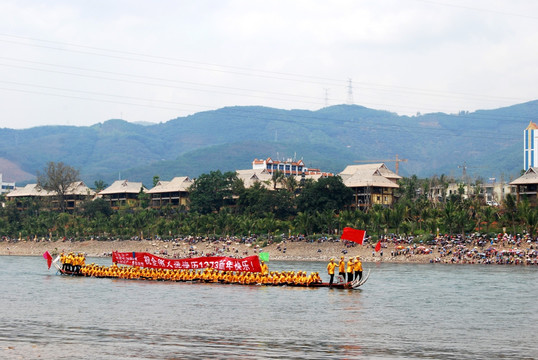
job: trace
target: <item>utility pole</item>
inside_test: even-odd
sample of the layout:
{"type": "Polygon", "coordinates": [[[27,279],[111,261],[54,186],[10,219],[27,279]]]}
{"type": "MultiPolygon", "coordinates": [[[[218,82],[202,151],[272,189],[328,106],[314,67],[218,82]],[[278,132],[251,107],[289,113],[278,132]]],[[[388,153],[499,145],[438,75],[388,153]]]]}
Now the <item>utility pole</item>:
{"type": "Polygon", "coordinates": [[[348,105],[352,105],[354,104],[353,93],[352,80],[350,77],[348,80],[348,86],[347,103],[348,105]]]}

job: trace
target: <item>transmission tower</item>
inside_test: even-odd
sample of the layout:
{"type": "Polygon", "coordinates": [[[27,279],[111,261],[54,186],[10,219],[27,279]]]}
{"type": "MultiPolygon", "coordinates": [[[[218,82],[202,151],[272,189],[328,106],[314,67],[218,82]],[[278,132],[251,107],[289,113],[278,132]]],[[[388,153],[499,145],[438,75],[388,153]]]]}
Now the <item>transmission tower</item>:
{"type": "Polygon", "coordinates": [[[328,107],[329,100],[328,99],[328,93],[329,89],[328,88],[324,88],[325,96],[324,101],[325,99],[325,107],[328,107]]]}
{"type": "Polygon", "coordinates": [[[348,86],[347,103],[348,105],[352,105],[354,104],[353,93],[352,79],[350,77],[348,80],[348,86]]]}

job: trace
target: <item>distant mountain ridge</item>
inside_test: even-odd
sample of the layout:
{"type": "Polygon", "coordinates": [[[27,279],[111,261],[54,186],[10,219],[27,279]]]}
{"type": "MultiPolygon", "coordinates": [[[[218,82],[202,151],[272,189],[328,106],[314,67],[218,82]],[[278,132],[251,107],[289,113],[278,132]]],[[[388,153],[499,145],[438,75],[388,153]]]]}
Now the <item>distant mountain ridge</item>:
{"type": "MultiPolygon", "coordinates": [[[[536,119],[538,112],[538,100],[499,109],[456,114],[433,113],[415,116],[400,116],[394,113],[353,105],[337,105],[315,111],[299,110],[285,110],[263,107],[230,107],[198,113],[157,124],[137,124],[115,119],[89,126],[42,126],[22,130],[0,129],[0,157],[21,170],[14,174],[9,173],[13,167],[0,167],[5,179],[21,182],[33,181],[27,174],[36,174],[49,161],[60,161],[80,169],[83,180],[91,186],[96,179],[110,183],[120,177],[150,185],[154,174],[167,181],[175,176],[196,176],[216,169],[224,171],[250,168],[253,158],[302,158],[307,166],[338,173],[346,166],[360,160],[392,160],[396,154],[409,161],[400,165],[400,174],[406,176],[415,174],[420,177],[445,174],[460,177],[464,163],[470,176],[503,177],[507,179],[518,176],[522,166],[522,134],[529,122],[536,119]]],[[[394,170],[394,162],[387,162],[387,166],[394,170]]]]}

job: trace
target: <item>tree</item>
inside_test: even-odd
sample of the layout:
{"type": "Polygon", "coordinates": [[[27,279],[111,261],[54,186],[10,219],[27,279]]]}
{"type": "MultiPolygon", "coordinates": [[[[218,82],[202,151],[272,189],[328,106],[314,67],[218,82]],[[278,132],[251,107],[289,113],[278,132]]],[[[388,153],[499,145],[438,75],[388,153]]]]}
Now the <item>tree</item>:
{"type": "Polygon", "coordinates": [[[286,177],[285,173],[281,171],[277,170],[275,170],[272,175],[271,180],[273,184],[273,190],[276,190],[279,183],[282,183],[286,177]]]}
{"type": "Polygon", "coordinates": [[[111,207],[109,202],[101,198],[96,198],[98,199],[86,201],[84,204],[84,210],[83,215],[90,219],[91,219],[97,216],[98,212],[99,213],[105,216],[103,217],[108,217],[112,215],[113,211],[111,207]]]}
{"type": "Polygon", "coordinates": [[[514,234],[516,233],[515,224],[518,214],[517,204],[515,196],[511,194],[508,194],[505,199],[503,203],[503,216],[504,220],[510,224],[512,228],[512,233],[514,234]]]}
{"type": "Polygon", "coordinates": [[[495,221],[497,213],[497,211],[494,207],[488,206],[486,206],[482,208],[482,215],[483,219],[486,223],[486,233],[489,233],[489,226],[495,221]]]}
{"type": "Polygon", "coordinates": [[[353,200],[353,193],[351,189],[345,186],[342,180],[339,176],[331,176],[333,177],[321,178],[315,182],[305,182],[305,185],[300,195],[297,200],[297,207],[299,212],[311,212],[329,210],[333,210],[338,211],[342,210],[347,206],[351,204],[353,200]]]}
{"type": "Polygon", "coordinates": [[[65,208],[66,198],[73,183],[80,181],[79,171],[68,165],[63,164],[63,162],[49,162],[45,167],[42,174],[38,170],[37,177],[37,183],[39,187],[50,192],[54,193],[54,194],[58,200],[61,212],[65,212],[65,208]]]}
{"type": "Polygon", "coordinates": [[[158,175],[154,175],[156,176],[153,176],[153,181],[152,179],[153,185],[153,187],[157,186],[158,182],[159,184],[160,178],[158,175]]]}
{"type": "Polygon", "coordinates": [[[218,212],[227,202],[231,200],[233,193],[233,186],[236,182],[237,176],[235,172],[229,172],[223,173],[219,170],[215,171],[212,171],[208,174],[203,174],[198,177],[191,186],[189,190],[190,194],[190,205],[191,211],[206,214],[213,212],[218,212]]]}
{"type": "Polygon", "coordinates": [[[295,192],[296,192],[299,186],[299,184],[297,181],[295,176],[287,176],[289,177],[285,177],[282,181],[282,183],[286,189],[288,191],[295,196],[295,192]]]}
{"type": "Polygon", "coordinates": [[[94,184],[95,190],[97,193],[103,190],[108,187],[108,184],[106,183],[102,180],[97,180],[93,182],[95,183],[94,184]]]}
{"type": "Polygon", "coordinates": [[[137,197],[138,197],[139,203],[140,208],[144,209],[148,207],[150,204],[151,199],[151,195],[143,191],[143,188],[141,188],[139,193],[137,197]]]}

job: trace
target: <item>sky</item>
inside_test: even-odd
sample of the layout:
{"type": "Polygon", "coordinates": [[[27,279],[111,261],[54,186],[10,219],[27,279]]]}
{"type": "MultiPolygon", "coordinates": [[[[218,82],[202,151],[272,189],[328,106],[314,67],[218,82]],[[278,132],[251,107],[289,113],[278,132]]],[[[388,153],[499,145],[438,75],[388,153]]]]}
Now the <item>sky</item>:
{"type": "Polygon", "coordinates": [[[317,110],[327,106],[350,103],[406,115],[437,112],[453,113],[503,107],[538,99],[538,2],[534,0],[340,0],[271,1],[97,0],[56,0],[50,1],[0,0],[0,128],[20,129],[48,125],[90,126],[111,119],[122,119],[132,122],[164,122],[179,117],[229,106],[257,105],[285,109],[317,110]]]}

